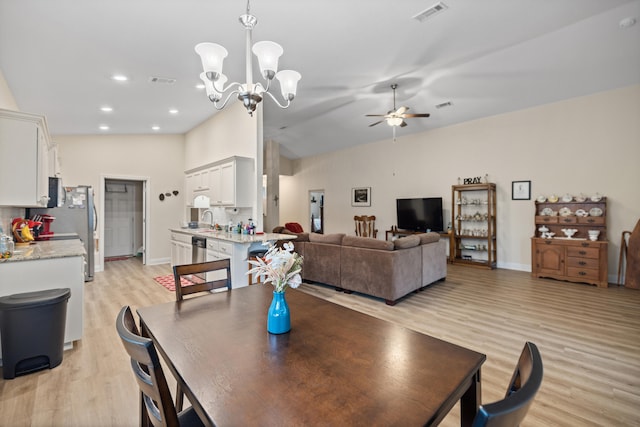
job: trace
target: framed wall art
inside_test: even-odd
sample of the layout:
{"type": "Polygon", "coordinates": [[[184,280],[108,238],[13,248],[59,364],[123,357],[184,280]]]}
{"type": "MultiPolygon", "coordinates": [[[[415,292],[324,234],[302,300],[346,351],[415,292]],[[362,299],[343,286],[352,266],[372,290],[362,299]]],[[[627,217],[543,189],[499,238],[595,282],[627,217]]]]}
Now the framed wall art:
{"type": "Polygon", "coordinates": [[[371,187],[359,187],[355,188],[352,188],[351,201],[351,206],[371,206],[371,187]]]}
{"type": "Polygon", "coordinates": [[[512,200],[531,200],[531,181],[512,181],[512,200]]]}

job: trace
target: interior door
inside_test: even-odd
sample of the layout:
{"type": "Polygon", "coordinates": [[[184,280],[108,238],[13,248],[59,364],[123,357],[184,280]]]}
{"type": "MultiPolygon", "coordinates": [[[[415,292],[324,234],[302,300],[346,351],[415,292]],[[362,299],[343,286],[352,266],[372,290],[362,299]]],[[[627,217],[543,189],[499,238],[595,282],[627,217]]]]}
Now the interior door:
{"type": "Polygon", "coordinates": [[[134,255],[134,219],[135,187],[125,183],[120,183],[116,181],[107,181],[105,187],[105,257],[126,256],[130,256],[134,255]]]}

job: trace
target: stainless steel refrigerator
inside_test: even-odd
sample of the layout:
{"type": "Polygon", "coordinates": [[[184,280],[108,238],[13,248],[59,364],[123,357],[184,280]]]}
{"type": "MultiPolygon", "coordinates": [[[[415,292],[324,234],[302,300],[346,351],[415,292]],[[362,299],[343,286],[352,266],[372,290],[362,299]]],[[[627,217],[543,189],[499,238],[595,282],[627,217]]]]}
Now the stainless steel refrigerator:
{"type": "Polygon", "coordinates": [[[46,214],[54,216],[55,220],[50,225],[50,230],[54,233],[47,240],[55,240],[68,238],[72,238],[75,233],[85,246],[86,254],[85,282],[93,280],[95,267],[94,266],[95,247],[94,233],[97,228],[97,214],[94,203],[94,192],[91,186],[82,185],[74,187],[64,187],[64,192],[63,203],[60,207],[29,209],[27,211],[27,218],[33,218],[37,215],[41,215],[46,214]]]}

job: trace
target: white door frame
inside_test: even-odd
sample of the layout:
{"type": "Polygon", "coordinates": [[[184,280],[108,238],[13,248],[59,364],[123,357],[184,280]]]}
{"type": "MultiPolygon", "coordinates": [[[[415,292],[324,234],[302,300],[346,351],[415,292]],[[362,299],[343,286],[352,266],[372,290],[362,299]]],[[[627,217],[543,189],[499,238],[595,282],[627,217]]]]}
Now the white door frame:
{"type": "Polygon", "coordinates": [[[143,234],[142,239],[143,243],[142,260],[143,264],[147,265],[147,241],[149,222],[147,216],[149,202],[149,193],[147,190],[150,183],[150,177],[146,176],[118,175],[112,174],[101,174],[100,179],[100,194],[99,225],[98,229],[99,235],[99,253],[100,271],[104,270],[104,224],[105,212],[104,208],[105,204],[105,189],[106,181],[111,179],[116,180],[125,180],[142,182],[143,203],[142,210],[142,217],[143,225],[142,230],[143,234]]]}

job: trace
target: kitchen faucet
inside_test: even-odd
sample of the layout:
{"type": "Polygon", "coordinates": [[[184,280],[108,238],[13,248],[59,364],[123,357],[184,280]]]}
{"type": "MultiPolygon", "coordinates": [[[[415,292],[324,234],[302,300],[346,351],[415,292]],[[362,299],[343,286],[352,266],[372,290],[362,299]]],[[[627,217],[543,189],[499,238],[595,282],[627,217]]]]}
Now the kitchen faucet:
{"type": "Polygon", "coordinates": [[[207,213],[211,214],[211,218],[210,227],[213,227],[213,212],[211,209],[207,209],[202,213],[201,217],[201,221],[204,221],[204,218],[207,213]]]}

